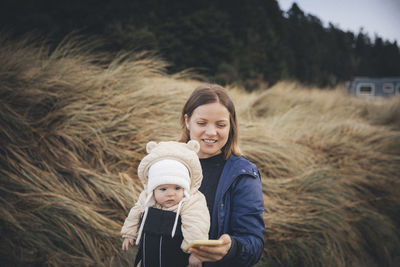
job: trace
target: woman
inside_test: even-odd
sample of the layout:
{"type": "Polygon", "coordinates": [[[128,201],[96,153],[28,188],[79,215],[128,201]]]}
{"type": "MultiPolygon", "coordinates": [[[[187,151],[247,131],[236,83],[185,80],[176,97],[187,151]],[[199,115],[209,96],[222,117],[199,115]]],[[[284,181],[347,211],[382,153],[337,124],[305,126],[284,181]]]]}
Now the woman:
{"type": "Polygon", "coordinates": [[[180,141],[185,142],[196,139],[200,144],[200,150],[198,154],[202,166],[203,176],[202,184],[199,190],[206,196],[207,203],[211,216],[211,225],[209,239],[219,239],[223,241],[222,245],[215,247],[209,247],[203,246],[189,250],[194,256],[204,262],[203,266],[250,266],[255,264],[260,258],[264,245],[263,234],[265,227],[262,214],[264,206],[260,176],[257,166],[240,156],[238,144],[238,125],[234,105],[223,87],[213,84],[197,86],[185,104],[181,115],[182,135],[180,141]]]}

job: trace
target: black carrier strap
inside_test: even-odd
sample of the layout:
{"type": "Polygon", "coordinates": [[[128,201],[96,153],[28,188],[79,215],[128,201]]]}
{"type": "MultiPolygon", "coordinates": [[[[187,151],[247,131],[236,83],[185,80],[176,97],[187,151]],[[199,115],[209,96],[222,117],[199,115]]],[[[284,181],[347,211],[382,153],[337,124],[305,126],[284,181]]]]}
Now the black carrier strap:
{"type": "Polygon", "coordinates": [[[177,226],[174,238],[171,237],[173,227],[176,216],[176,212],[162,210],[154,208],[149,208],[146,220],[143,229],[142,237],[140,241],[135,263],[136,267],[140,260],[142,260],[141,267],[160,267],[158,266],[167,267],[186,267],[188,264],[188,260],[189,254],[184,253],[180,248],[183,238],[181,228],[181,218],[179,217],[177,226]]]}
{"type": "MultiPolygon", "coordinates": [[[[155,234],[168,235],[172,236],[171,235],[174,223],[176,217],[176,213],[171,211],[169,211],[153,208],[149,208],[145,224],[144,225],[143,231],[146,232],[155,234]]],[[[176,230],[176,231],[178,235],[178,226],[176,230]]],[[[182,235],[181,231],[180,231],[179,231],[181,236],[182,235]]],[[[179,218],[179,223],[180,221],[180,216],[179,218]]],[[[180,226],[179,229],[180,230],[180,226]]]]}

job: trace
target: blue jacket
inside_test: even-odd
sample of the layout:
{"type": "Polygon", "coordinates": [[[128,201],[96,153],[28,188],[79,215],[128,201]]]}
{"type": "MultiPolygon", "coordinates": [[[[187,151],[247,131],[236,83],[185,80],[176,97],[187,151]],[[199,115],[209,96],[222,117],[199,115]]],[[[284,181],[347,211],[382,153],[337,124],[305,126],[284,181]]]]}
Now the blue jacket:
{"type": "Polygon", "coordinates": [[[254,265],[259,259],[263,251],[264,245],[263,233],[265,229],[265,226],[262,214],[264,210],[264,204],[260,174],[256,166],[252,163],[240,156],[231,155],[227,161],[222,172],[216,194],[213,211],[211,218],[210,239],[217,239],[222,235],[226,233],[238,242],[238,249],[240,249],[240,257],[236,257],[229,261],[225,262],[205,263],[204,266],[238,266],[242,267],[254,265]]]}

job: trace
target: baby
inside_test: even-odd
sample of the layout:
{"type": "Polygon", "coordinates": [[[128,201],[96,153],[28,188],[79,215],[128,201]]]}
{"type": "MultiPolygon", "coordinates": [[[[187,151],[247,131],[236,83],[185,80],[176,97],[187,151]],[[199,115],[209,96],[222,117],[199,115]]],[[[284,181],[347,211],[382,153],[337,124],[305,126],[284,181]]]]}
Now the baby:
{"type": "MultiPolygon", "coordinates": [[[[151,266],[188,266],[189,255],[182,250],[193,240],[207,240],[210,224],[210,217],[204,195],[198,190],[202,180],[201,166],[197,154],[200,144],[196,141],[192,140],[187,143],[171,142],[149,142],[146,147],[148,155],[143,158],[138,167],[138,175],[144,186],[138,200],[135,205],[130,211],[121,230],[123,241],[122,249],[127,251],[129,244],[133,245],[134,239],[139,246],[135,262],[135,267],[140,261],[142,267],[151,266]]],[[[191,256],[190,262],[196,262],[195,256],[191,256]]]]}

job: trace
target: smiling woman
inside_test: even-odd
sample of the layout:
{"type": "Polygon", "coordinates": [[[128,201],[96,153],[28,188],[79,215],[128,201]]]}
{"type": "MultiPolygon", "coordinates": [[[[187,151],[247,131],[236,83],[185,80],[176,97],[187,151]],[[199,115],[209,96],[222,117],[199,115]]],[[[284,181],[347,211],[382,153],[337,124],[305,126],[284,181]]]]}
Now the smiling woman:
{"type": "Polygon", "coordinates": [[[223,147],[226,143],[228,139],[230,127],[229,118],[229,112],[225,106],[217,102],[203,105],[196,108],[190,118],[185,114],[185,121],[187,129],[190,131],[190,139],[196,140],[200,143],[201,149],[198,154],[200,158],[207,158],[215,155],[221,153],[223,147]]]}
{"type": "Polygon", "coordinates": [[[181,117],[182,135],[180,141],[185,142],[191,139],[197,140],[201,144],[199,155],[200,159],[215,155],[223,151],[226,159],[233,153],[239,155],[237,127],[237,120],[235,108],[233,103],[223,87],[215,84],[206,84],[199,86],[194,90],[184,106],[182,112],[181,117]]]}
{"type": "Polygon", "coordinates": [[[218,239],[222,244],[212,247],[208,246],[192,247],[188,251],[203,263],[205,267],[218,266],[252,266],[259,260],[264,246],[263,234],[265,226],[262,215],[264,207],[260,175],[256,166],[240,155],[238,144],[238,126],[234,104],[223,87],[213,84],[205,84],[196,88],[190,96],[183,108],[181,115],[182,136],[180,141],[185,142],[196,139],[200,144],[200,150],[198,154],[202,168],[203,176],[202,184],[199,189],[205,196],[211,217],[211,226],[209,234],[209,239],[218,239]]]}

